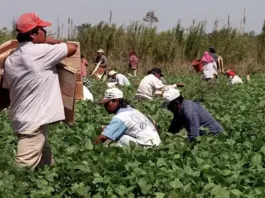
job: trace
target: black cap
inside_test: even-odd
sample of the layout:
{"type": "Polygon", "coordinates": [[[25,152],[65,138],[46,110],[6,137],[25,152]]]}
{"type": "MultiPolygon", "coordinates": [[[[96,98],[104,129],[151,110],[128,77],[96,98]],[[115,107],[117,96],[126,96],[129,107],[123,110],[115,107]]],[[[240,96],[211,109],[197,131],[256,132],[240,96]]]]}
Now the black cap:
{"type": "Polygon", "coordinates": [[[165,76],[163,75],[161,69],[159,68],[153,68],[150,73],[155,74],[156,73],[160,74],[161,77],[165,76]]]}

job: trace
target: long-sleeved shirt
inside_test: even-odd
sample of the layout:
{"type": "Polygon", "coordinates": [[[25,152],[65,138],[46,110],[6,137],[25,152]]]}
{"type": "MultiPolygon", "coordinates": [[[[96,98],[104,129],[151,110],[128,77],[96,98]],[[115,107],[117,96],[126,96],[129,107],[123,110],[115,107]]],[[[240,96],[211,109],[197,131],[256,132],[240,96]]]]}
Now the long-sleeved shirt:
{"type": "Polygon", "coordinates": [[[105,67],[106,68],[108,64],[108,62],[106,56],[102,55],[102,56],[97,58],[96,63],[99,63],[101,60],[101,62],[100,66],[103,67],[105,67]]]}
{"type": "Polygon", "coordinates": [[[228,78],[229,84],[233,84],[231,85],[236,84],[242,84],[243,82],[241,78],[239,76],[235,75],[236,76],[231,76],[228,78]]]}
{"type": "Polygon", "coordinates": [[[213,78],[214,78],[214,75],[218,75],[218,71],[217,73],[218,70],[217,65],[215,61],[208,63],[204,62],[203,71],[202,71],[204,79],[213,78]]]}
{"type": "Polygon", "coordinates": [[[163,90],[163,89],[168,87],[172,88],[176,88],[177,87],[176,84],[172,85],[167,85],[163,84],[163,82],[154,75],[152,74],[148,74],[150,75],[145,76],[140,83],[136,93],[136,96],[141,96],[147,98],[147,99],[152,100],[152,98],[158,89],[159,90],[163,90]]]}
{"type": "Polygon", "coordinates": [[[214,135],[222,131],[223,131],[223,127],[214,119],[210,113],[199,104],[193,101],[189,100],[184,100],[181,106],[180,112],[175,114],[168,131],[173,133],[177,133],[178,132],[184,127],[187,131],[189,140],[191,141],[196,137],[204,134],[204,131],[200,129],[201,127],[210,129],[209,130],[209,132],[213,133],[214,135]]]}

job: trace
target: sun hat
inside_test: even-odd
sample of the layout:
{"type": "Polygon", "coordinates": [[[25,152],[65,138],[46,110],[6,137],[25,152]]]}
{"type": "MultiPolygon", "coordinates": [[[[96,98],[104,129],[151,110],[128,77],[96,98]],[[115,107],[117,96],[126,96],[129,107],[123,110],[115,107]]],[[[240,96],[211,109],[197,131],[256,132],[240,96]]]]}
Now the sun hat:
{"type": "Polygon", "coordinates": [[[118,71],[112,70],[109,72],[109,76],[112,76],[118,73],[118,71]]]}
{"type": "Polygon", "coordinates": [[[110,100],[114,99],[118,99],[123,98],[123,93],[120,89],[116,88],[109,88],[111,89],[107,89],[104,94],[104,98],[99,102],[99,104],[103,104],[110,101],[110,100]]]}
{"type": "Polygon", "coordinates": [[[96,52],[100,53],[104,53],[104,50],[102,49],[100,49],[96,52]]]}
{"type": "Polygon", "coordinates": [[[44,21],[45,20],[40,19],[36,13],[26,13],[22,15],[17,19],[15,26],[16,24],[16,30],[20,33],[24,33],[28,32],[33,29],[37,27],[47,27],[51,25],[52,25],[52,23],[44,21]]]}
{"type": "Polygon", "coordinates": [[[163,95],[163,101],[161,105],[164,108],[166,108],[170,103],[171,102],[177,98],[181,95],[179,90],[177,89],[171,88],[167,90],[163,93],[162,97],[163,95]]]}

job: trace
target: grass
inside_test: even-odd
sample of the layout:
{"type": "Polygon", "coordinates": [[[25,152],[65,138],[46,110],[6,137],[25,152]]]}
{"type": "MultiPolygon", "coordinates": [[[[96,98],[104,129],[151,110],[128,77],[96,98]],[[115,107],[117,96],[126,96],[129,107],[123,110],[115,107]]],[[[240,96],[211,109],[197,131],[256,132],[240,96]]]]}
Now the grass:
{"type": "MultiPolygon", "coordinates": [[[[265,53],[264,55],[265,39],[265,27],[263,27],[261,34],[256,35],[252,32],[242,33],[236,29],[223,27],[219,30],[214,30],[208,34],[205,29],[207,22],[195,22],[186,30],[179,21],[176,26],[166,31],[158,32],[156,27],[151,28],[141,22],[136,21],[127,26],[119,26],[115,24],[110,25],[102,21],[99,24],[93,25],[86,23],[80,25],[76,27],[76,33],[70,40],[80,41],[81,45],[81,50],[90,63],[89,68],[90,72],[93,68],[97,49],[103,48],[109,61],[109,67],[117,68],[121,71],[127,71],[128,65],[128,57],[130,50],[134,49],[140,58],[139,73],[145,72],[154,66],[158,66],[170,73],[176,74],[185,72],[192,69],[189,65],[194,58],[201,57],[204,51],[207,51],[210,46],[214,46],[219,54],[223,57],[225,69],[235,69],[240,75],[248,73],[256,73],[264,71],[265,53]]],[[[3,28],[0,32],[0,43],[14,37],[14,31],[9,31],[3,28]]]]}

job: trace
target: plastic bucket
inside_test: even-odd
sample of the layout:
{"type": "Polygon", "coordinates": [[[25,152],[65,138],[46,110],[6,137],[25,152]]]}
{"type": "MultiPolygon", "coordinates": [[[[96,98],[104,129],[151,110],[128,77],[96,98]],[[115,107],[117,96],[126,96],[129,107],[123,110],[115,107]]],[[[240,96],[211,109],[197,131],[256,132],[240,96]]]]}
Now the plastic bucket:
{"type": "Polygon", "coordinates": [[[196,71],[197,72],[201,72],[203,69],[203,65],[201,60],[199,59],[194,59],[196,60],[192,61],[191,65],[193,66],[196,71]]]}

